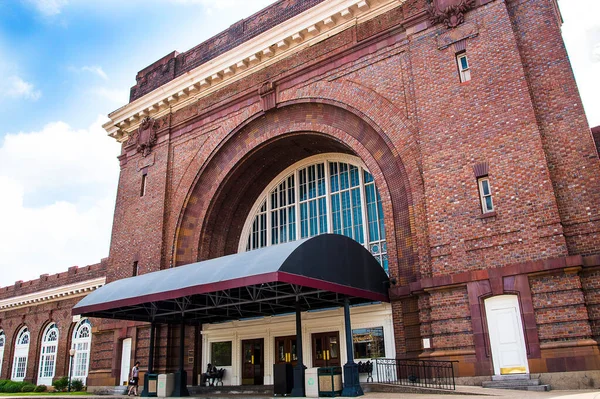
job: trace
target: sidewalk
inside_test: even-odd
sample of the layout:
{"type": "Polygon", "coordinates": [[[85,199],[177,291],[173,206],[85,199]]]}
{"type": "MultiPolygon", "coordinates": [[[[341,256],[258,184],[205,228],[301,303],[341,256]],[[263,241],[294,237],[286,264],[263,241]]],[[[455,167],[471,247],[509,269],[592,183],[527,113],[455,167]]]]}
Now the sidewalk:
{"type": "MultiPolygon", "coordinates": [[[[473,386],[457,386],[456,391],[452,394],[392,393],[369,392],[360,398],[369,399],[480,399],[550,399],[554,398],[567,399],[600,399],[600,390],[583,390],[536,392],[514,390],[492,389],[473,386]]],[[[128,395],[93,395],[67,396],[53,395],[51,396],[3,396],[0,398],[39,399],[46,399],[50,398],[59,399],[126,399],[128,395]]],[[[199,398],[206,399],[216,398],[264,399],[268,397],[264,396],[253,396],[253,397],[237,395],[216,395],[210,396],[196,396],[184,398],[171,398],[174,399],[182,399],[199,398]]]]}

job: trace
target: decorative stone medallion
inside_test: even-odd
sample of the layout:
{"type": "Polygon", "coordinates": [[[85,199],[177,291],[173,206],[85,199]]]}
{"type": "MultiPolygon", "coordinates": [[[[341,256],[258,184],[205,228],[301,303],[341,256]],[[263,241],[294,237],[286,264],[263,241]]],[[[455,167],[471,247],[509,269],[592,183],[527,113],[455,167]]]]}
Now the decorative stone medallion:
{"type": "Polygon", "coordinates": [[[156,144],[157,140],[157,133],[158,125],[157,121],[152,118],[147,116],[142,121],[139,127],[134,135],[131,139],[131,143],[136,145],[137,152],[141,152],[144,157],[150,154],[152,147],[156,144]]]}
{"type": "Polygon", "coordinates": [[[475,6],[477,0],[433,0],[428,9],[430,20],[433,24],[442,23],[448,28],[454,28],[463,23],[464,21],[464,14],[475,6]]]}

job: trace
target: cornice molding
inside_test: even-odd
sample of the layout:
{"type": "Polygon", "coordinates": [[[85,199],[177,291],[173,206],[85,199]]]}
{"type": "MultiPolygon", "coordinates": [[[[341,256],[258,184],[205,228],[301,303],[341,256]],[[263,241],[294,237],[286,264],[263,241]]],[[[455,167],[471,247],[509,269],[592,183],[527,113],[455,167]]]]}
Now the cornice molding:
{"type": "Polygon", "coordinates": [[[32,293],[0,300],[0,310],[10,310],[32,305],[37,305],[48,302],[86,295],[92,291],[102,286],[106,283],[106,276],[94,279],[67,285],[63,285],[54,288],[41,291],[37,291],[32,293]]]}
{"type": "Polygon", "coordinates": [[[120,142],[126,141],[132,132],[137,129],[145,117],[150,116],[156,119],[182,108],[195,101],[299,51],[311,46],[355,25],[376,17],[404,3],[407,0],[332,0],[321,3],[233,49],[176,78],[151,92],[109,114],[110,121],[103,125],[108,134],[120,142]]]}

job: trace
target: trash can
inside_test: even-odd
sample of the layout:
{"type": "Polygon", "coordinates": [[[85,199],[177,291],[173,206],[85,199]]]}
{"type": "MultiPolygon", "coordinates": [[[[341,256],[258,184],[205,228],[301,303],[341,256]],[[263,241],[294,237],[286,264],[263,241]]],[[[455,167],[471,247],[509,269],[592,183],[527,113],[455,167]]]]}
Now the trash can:
{"type": "Polygon", "coordinates": [[[175,386],[175,373],[169,373],[167,374],[159,374],[158,377],[157,391],[157,395],[161,397],[168,397],[172,396],[175,386]]]}
{"type": "Polygon", "coordinates": [[[333,397],[341,395],[343,389],[342,378],[342,367],[337,366],[335,367],[324,367],[318,368],[317,372],[318,376],[318,382],[319,396],[333,397]]]}
{"type": "Polygon", "coordinates": [[[318,398],[318,385],[317,368],[307,368],[305,371],[305,393],[306,397],[313,398],[318,398]]]}
{"type": "Polygon", "coordinates": [[[142,396],[151,397],[157,397],[157,392],[158,374],[145,374],[145,392],[143,392],[142,396]]]}
{"type": "Polygon", "coordinates": [[[274,380],[274,395],[288,395],[292,392],[293,386],[293,367],[291,363],[282,363],[280,364],[274,364],[273,374],[274,380]]]}

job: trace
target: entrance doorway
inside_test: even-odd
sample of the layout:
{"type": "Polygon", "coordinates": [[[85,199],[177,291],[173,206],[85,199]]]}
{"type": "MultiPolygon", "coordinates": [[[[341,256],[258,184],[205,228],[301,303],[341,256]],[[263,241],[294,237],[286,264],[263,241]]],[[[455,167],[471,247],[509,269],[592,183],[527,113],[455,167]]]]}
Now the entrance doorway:
{"type": "Polygon", "coordinates": [[[518,298],[516,295],[501,295],[484,300],[491,347],[494,370],[495,375],[515,374],[528,373],[528,365],[524,335],[518,298]]]}
{"type": "Polygon", "coordinates": [[[313,368],[314,367],[341,366],[341,361],[340,356],[339,331],[334,332],[316,333],[312,335],[313,368]]]}
{"type": "Polygon", "coordinates": [[[264,385],[264,339],[260,339],[244,340],[242,342],[242,385],[264,385]]]}
{"type": "Polygon", "coordinates": [[[131,356],[132,338],[127,338],[122,341],[121,369],[120,376],[120,385],[127,385],[129,378],[129,374],[131,363],[131,356]]]}
{"type": "Polygon", "coordinates": [[[297,363],[296,337],[294,334],[293,336],[279,337],[275,337],[275,363],[278,364],[286,363],[290,363],[295,366],[297,363]]]}

